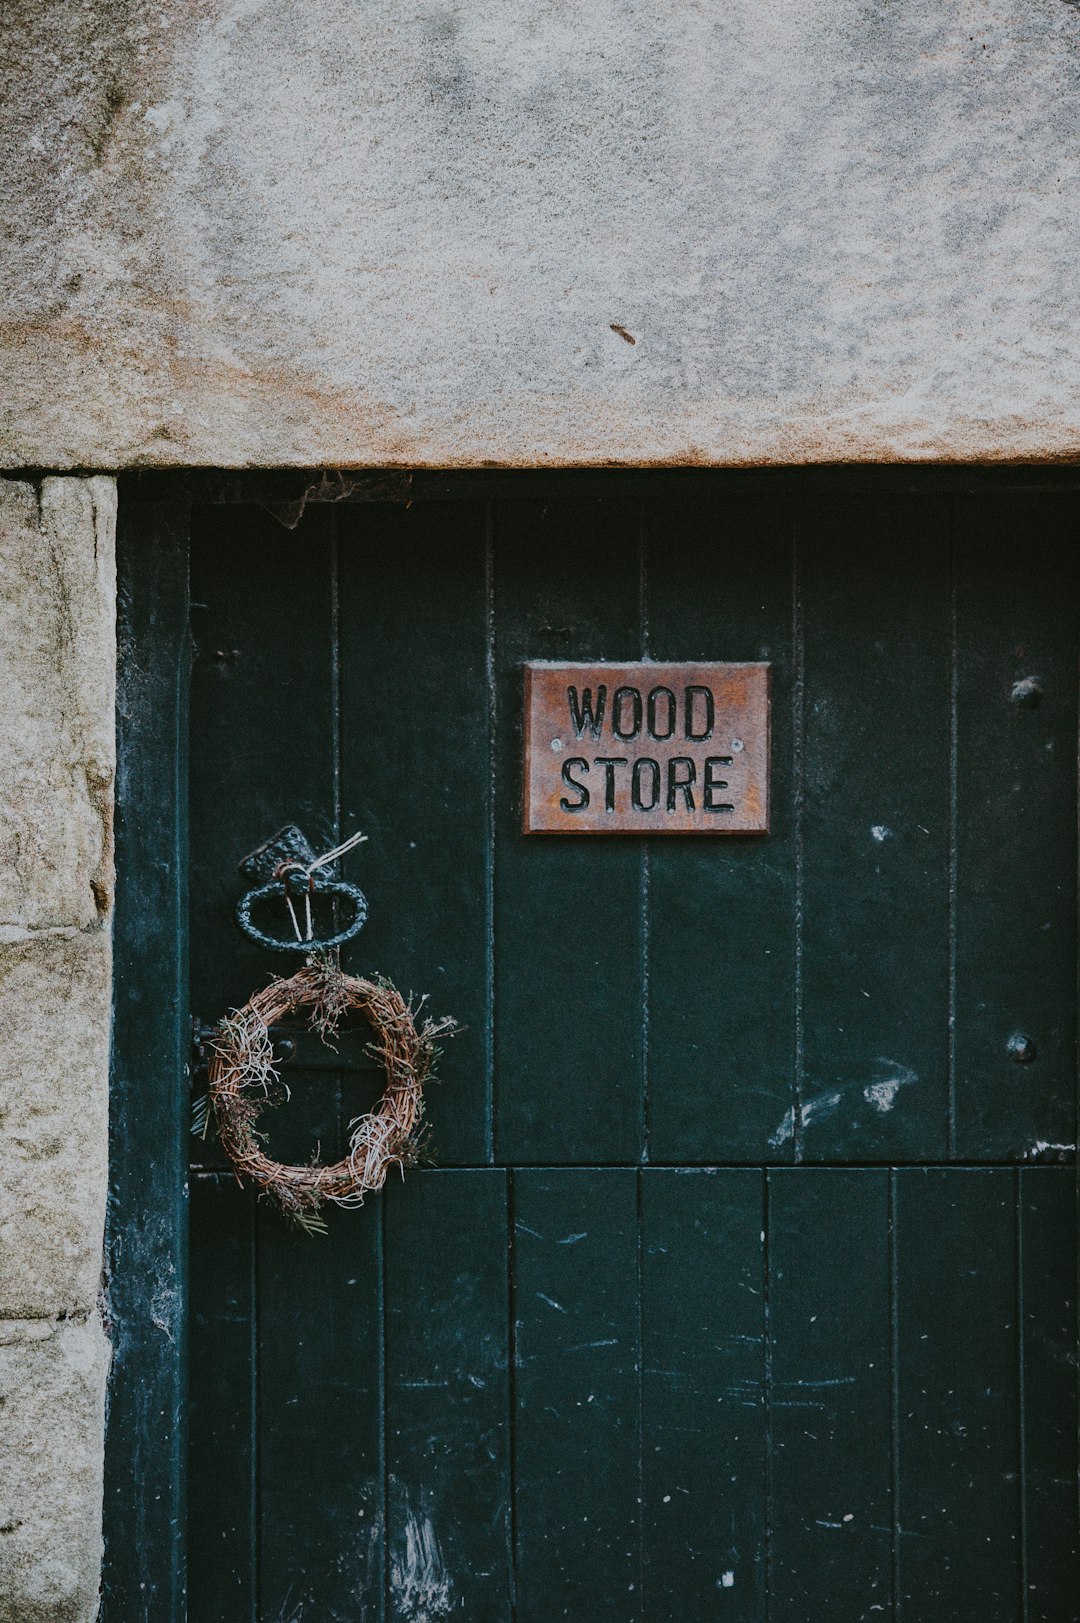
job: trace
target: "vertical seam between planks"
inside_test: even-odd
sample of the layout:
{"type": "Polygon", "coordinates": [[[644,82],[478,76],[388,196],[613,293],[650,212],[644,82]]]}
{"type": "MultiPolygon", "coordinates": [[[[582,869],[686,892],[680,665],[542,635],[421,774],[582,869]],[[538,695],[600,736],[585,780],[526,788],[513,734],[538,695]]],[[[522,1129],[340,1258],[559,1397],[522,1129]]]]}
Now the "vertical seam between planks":
{"type": "MultiPolygon", "coordinates": [[[[643,1174],[640,1165],[635,1176],[636,1266],[637,1460],[637,1515],[638,1589],[636,1615],[645,1623],[645,1572],[644,1367],[643,1234],[643,1174]]],[[[639,899],[640,969],[642,996],[641,1042],[641,1104],[640,1159],[642,1164],[648,1163],[651,1122],[650,1095],[650,860],[648,840],[642,837],[640,849],[640,886],[639,899]]],[[[641,499],[638,509],[639,573],[639,621],[641,658],[646,661],[650,656],[650,628],[648,608],[647,537],[646,504],[641,499]]]]}
{"type": "Polygon", "coordinates": [[[957,1099],[957,895],[958,873],[958,705],[959,683],[958,616],[958,569],[956,539],[956,500],[950,501],[949,572],[950,634],[948,741],[948,850],[946,930],[947,960],[947,1158],[952,1161],[956,1159],[957,1143],[956,1103],[957,1099]]]}
{"type": "Polygon", "coordinates": [[[335,508],[331,513],[331,629],[332,651],[331,674],[333,810],[335,842],[339,843],[343,840],[342,821],[342,780],[343,734],[341,697],[342,691],[341,665],[340,560],[338,513],[335,508]]]}
{"type": "Polygon", "coordinates": [[[387,1428],[387,1300],[386,1277],[386,1210],[384,1200],[380,1199],[377,1208],[377,1291],[379,1318],[378,1353],[378,1396],[382,1529],[382,1570],[381,1574],[382,1604],[378,1611],[385,1620],[392,1616],[390,1570],[390,1549],[391,1541],[387,1428]]]}
{"type": "MultiPolygon", "coordinates": [[[[640,851],[640,893],[639,897],[640,969],[642,995],[640,1160],[646,1164],[649,1159],[651,1124],[651,1088],[650,1061],[651,1013],[650,1002],[651,986],[650,963],[651,940],[650,895],[651,878],[649,845],[646,837],[642,837],[640,851]]],[[[644,660],[650,658],[650,632],[647,591],[647,547],[646,508],[643,500],[639,507],[639,603],[641,656],[644,660]]]]}
{"type": "Polygon", "coordinates": [[[642,1623],[646,1620],[645,1590],[646,1572],[645,1533],[645,1481],[644,1460],[645,1442],[644,1419],[644,1317],[643,1272],[643,1171],[639,1166],[636,1172],[636,1259],[637,1285],[637,1433],[638,1486],[637,1499],[638,1558],[638,1597],[637,1614],[642,1623]]]}
{"type": "Polygon", "coordinates": [[[507,1394],[508,1424],[508,1465],[509,1483],[507,1525],[508,1555],[508,1593],[511,1623],[515,1623],[518,1616],[517,1588],[518,1584],[517,1471],[517,1331],[516,1306],[516,1201],[514,1168],[506,1170],[508,1343],[508,1371],[507,1394]]]}
{"type": "Polygon", "coordinates": [[[486,1143],[488,1164],[495,1163],[495,899],[496,825],[496,741],[497,707],[495,676],[495,580],[493,512],[490,500],[485,506],[484,555],[485,617],[485,676],[487,691],[488,756],[487,811],[488,860],[485,866],[485,923],[486,1069],[486,1143]]]}
{"type": "MultiPolygon", "coordinates": [[[[1075,955],[1074,994],[1076,998],[1073,1040],[1074,1089],[1073,1144],[1080,1143],[1080,915],[1074,923],[1074,951],[1075,955]]],[[[1074,1299],[1075,1332],[1074,1346],[1080,1350],[1080,1247],[1077,1247],[1074,1299]]],[[[1080,897],[1080,830],[1074,815],[1075,863],[1075,896],[1080,897]]],[[[1080,814],[1080,711],[1078,709],[1076,743],[1076,812],[1080,814]]],[[[1080,1210],[1080,1161],[1078,1159],[1073,1182],[1075,1192],[1074,1221],[1080,1210]]],[[[1080,1530],[1080,1468],[1076,1473],[1076,1500],[1077,1526],[1080,1530]]],[[[1074,1383],[1080,1408],[1080,1358],[1075,1363],[1074,1383]]],[[[1074,665],[1074,681],[1080,694],[1080,666],[1074,665]]]]}
{"type": "Polygon", "coordinates": [[[762,1259],[764,1338],[764,1389],[763,1393],[765,1450],[764,1473],[765,1521],[764,1558],[764,1606],[763,1623],[770,1623],[773,1607],[773,1433],[772,1398],[773,1364],[771,1311],[770,1206],[771,1173],[767,1166],[762,1168],[762,1259]]]}
{"type": "MultiPolygon", "coordinates": [[[[186,506],[181,531],[184,556],[182,634],[178,639],[173,706],[175,747],[173,777],[173,801],[176,811],[172,843],[175,861],[174,904],[178,928],[174,983],[177,1010],[182,1018],[180,1054],[190,1062],[191,1011],[190,1006],[191,936],[190,918],[191,688],[195,651],[191,610],[191,509],[186,506]]],[[[190,1430],[186,1409],[190,1372],[191,1317],[190,1270],[190,1140],[186,1130],[190,1122],[191,1068],[189,1063],[181,1065],[179,1140],[182,1210],[179,1216],[177,1284],[182,1298],[179,1364],[174,1364],[173,1413],[184,1411],[175,1459],[174,1485],[178,1485],[176,1548],[179,1554],[173,1566],[173,1585],[179,1584],[180,1615],[186,1618],[188,1599],[188,1513],[190,1430]]],[[[110,1053],[109,1091],[112,1096],[112,1057],[110,1053]]],[[[115,993],[110,1000],[110,1018],[115,1004],[115,993]]]]}
{"type": "Polygon", "coordinates": [[[259,1390],[259,1209],[250,1191],[248,1197],[251,1244],[251,1310],[249,1343],[251,1372],[249,1391],[250,1410],[249,1421],[251,1441],[250,1484],[251,1546],[251,1623],[260,1623],[262,1615],[261,1516],[260,1430],[258,1420],[260,1411],[259,1390]]]}
{"type": "Polygon", "coordinates": [[[647,588],[647,523],[645,503],[643,499],[638,506],[638,559],[639,569],[638,588],[641,656],[644,661],[650,659],[650,629],[648,611],[647,588]]]}
{"type": "Polygon", "coordinates": [[[897,1209],[897,1175],[895,1167],[890,1167],[888,1174],[888,1255],[890,1405],[890,1442],[892,1511],[891,1544],[892,1606],[894,1623],[899,1623],[901,1614],[900,1561],[901,1536],[900,1511],[899,1357],[897,1209]]]}
{"type": "Polygon", "coordinates": [[[805,726],[805,634],[802,599],[801,549],[797,520],[792,521],[792,630],[794,673],[792,703],[793,708],[794,904],[793,1044],[792,1159],[797,1165],[802,1159],[802,1108],[805,1060],[803,1010],[804,886],[804,822],[805,800],[804,762],[805,726]]]}
{"type": "MultiPolygon", "coordinates": [[[[1076,998],[1073,1041],[1074,1090],[1073,1144],[1080,1143],[1080,915],[1074,922],[1074,949],[1075,955],[1074,994],[1076,998]]],[[[1075,1347],[1080,1348],[1080,1247],[1077,1247],[1074,1285],[1075,1347]]],[[[1075,864],[1075,895],[1080,897],[1080,841],[1076,818],[1074,814],[1075,864]]],[[[1080,814],[1080,710],[1077,719],[1076,750],[1077,769],[1076,780],[1076,812],[1080,814]]],[[[1080,1209],[1080,1162],[1078,1160],[1073,1182],[1075,1192],[1074,1221],[1080,1209]]],[[[1080,1408],[1080,1360],[1076,1360],[1074,1381],[1078,1404],[1080,1408]]],[[[1076,1471],[1077,1511],[1077,1525],[1080,1529],[1080,1469],[1076,1471]]],[[[1073,677],[1080,693],[1080,666],[1074,664],[1073,677]]]]}
{"type": "Polygon", "coordinates": [[[639,571],[638,588],[641,656],[644,661],[650,659],[650,631],[647,595],[647,523],[645,503],[643,499],[639,504],[638,513],[638,553],[639,571]]]}
{"type": "Polygon", "coordinates": [[[1027,1623],[1029,1612],[1028,1572],[1029,1567],[1027,1502],[1026,1369],[1024,1319],[1025,1315],[1024,1284],[1024,1234],[1022,1200],[1025,1180],[1021,1168],[1015,1167],[1013,1176],[1015,1211],[1015,1302],[1017,1381],[1017,1457],[1019,1564],[1021,1594],[1020,1623],[1027,1623]]]}
{"type": "Polygon", "coordinates": [[[651,1025],[650,1014],[651,977],[650,968],[650,947],[651,941],[650,916],[651,876],[648,845],[643,838],[641,854],[640,895],[640,932],[642,999],[641,1044],[641,1105],[640,1158],[643,1165],[649,1162],[651,1129],[650,1040],[651,1025]]]}
{"type": "MultiPolygon", "coordinates": [[[[343,743],[340,587],[340,561],[338,512],[335,507],[330,513],[331,641],[331,742],[334,845],[342,843],[342,777],[343,743]]],[[[337,1098],[337,1129],[342,1150],[347,1144],[346,1103],[342,1072],[335,1075],[337,1098]]],[[[336,896],[331,907],[335,931],[340,925],[340,907],[336,896]]]]}

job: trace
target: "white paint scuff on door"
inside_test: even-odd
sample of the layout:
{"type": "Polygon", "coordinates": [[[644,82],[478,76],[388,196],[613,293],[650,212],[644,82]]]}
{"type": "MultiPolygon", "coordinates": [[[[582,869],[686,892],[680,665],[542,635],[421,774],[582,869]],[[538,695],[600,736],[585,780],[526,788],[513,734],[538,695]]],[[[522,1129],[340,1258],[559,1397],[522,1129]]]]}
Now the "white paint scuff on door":
{"type": "Polygon", "coordinates": [[[878,1061],[883,1066],[894,1074],[875,1080],[863,1087],[863,1098],[879,1112],[884,1114],[891,1110],[901,1089],[917,1081],[917,1074],[907,1067],[887,1061],[878,1061]]]}
{"type": "Polygon", "coordinates": [[[453,1586],[443,1558],[426,1495],[422,1492],[419,1509],[415,1508],[406,1495],[403,1531],[395,1538],[390,1560],[390,1578],[396,1616],[412,1623],[437,1623],[449,1615],[453,1604],[453,1586]]]}
{"type": "MultiPolygon", "coordinates": [[[[863,1098],[878,1114],[887,1114],[893,1107],[902,1088],[918,1082],[917,1072],[899,1062],[880,1056],[875,1062],[876,1074],[869,1083],[850,1082],[824,1091],[804,1102],[801,1111],[801,1124],[805,1129],[834,1114],[844,1101],[859,1089],[863,1098]]],[[[787,1111],[770,1139],[771,1147],[778,1148],[793,1138],[795,1110],[794,1106],[787,1111]]]]}

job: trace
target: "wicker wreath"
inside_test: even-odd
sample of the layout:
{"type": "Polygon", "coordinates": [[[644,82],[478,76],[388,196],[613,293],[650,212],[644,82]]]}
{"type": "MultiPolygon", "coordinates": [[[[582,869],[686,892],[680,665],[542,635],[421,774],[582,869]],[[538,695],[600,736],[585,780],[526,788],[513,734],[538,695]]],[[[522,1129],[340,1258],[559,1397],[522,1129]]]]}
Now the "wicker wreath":
{"type": "Polygon", "coordinates": [[[326,1201],[344,1207],[361,1205],[366,1195],[382,1188],[391,1166],[403,1170],[417,1164],[424,1150],[423,1089],[441,1052],[436,1043],[459,1029],[452,1019],[429,1020],[417,1028],[414,1009],[386,979],[367,980],[344,974],[335,959],[316,955],[290,979],[276,979],[220,1023],[208,1041],[209,1061],[208,1113],[240,1180],[247,1179],[273,1198],[284,1212],[310,1232],[325,1228],[318,1211],[326,1201]],[[288,1165],[268,1157],[256,1125],[263,1109],[289,1097],[276,1072],[270,1027],[301,1008],[308,1011],[309,1024],[331,1048],[343,1014],[357,1010],[375,1032],[369,1051],[385,1068],[386,1089],[376,1109],[353,1120],[348,1155],[336,1164],[288,1165]]]}

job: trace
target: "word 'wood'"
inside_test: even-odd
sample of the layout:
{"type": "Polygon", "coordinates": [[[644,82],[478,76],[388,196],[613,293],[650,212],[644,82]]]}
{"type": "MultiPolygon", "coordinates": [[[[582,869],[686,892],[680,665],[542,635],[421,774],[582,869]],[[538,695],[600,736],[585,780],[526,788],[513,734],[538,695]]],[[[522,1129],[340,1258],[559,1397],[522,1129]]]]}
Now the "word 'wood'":
{"type": "Polygon", "coordinates": [[[632,664],[623,665],[534,662],[525,664],[524,832],[529,833],[764,833],[768,831],[769,665],[765,663],[632,664]]]}

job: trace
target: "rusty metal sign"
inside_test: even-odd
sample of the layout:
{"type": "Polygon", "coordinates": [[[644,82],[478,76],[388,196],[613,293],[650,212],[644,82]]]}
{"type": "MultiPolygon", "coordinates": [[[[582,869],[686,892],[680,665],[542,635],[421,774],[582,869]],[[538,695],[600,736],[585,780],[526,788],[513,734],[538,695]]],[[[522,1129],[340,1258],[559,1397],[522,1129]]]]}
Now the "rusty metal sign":
{"type": "Polygon", "coordinates": [[[524,831],[530,833],[734,834],[769,831],[769,665],[765,663],[666,664],[647,662],[624,665],[535,662],[525,664],[524,831]]]}

